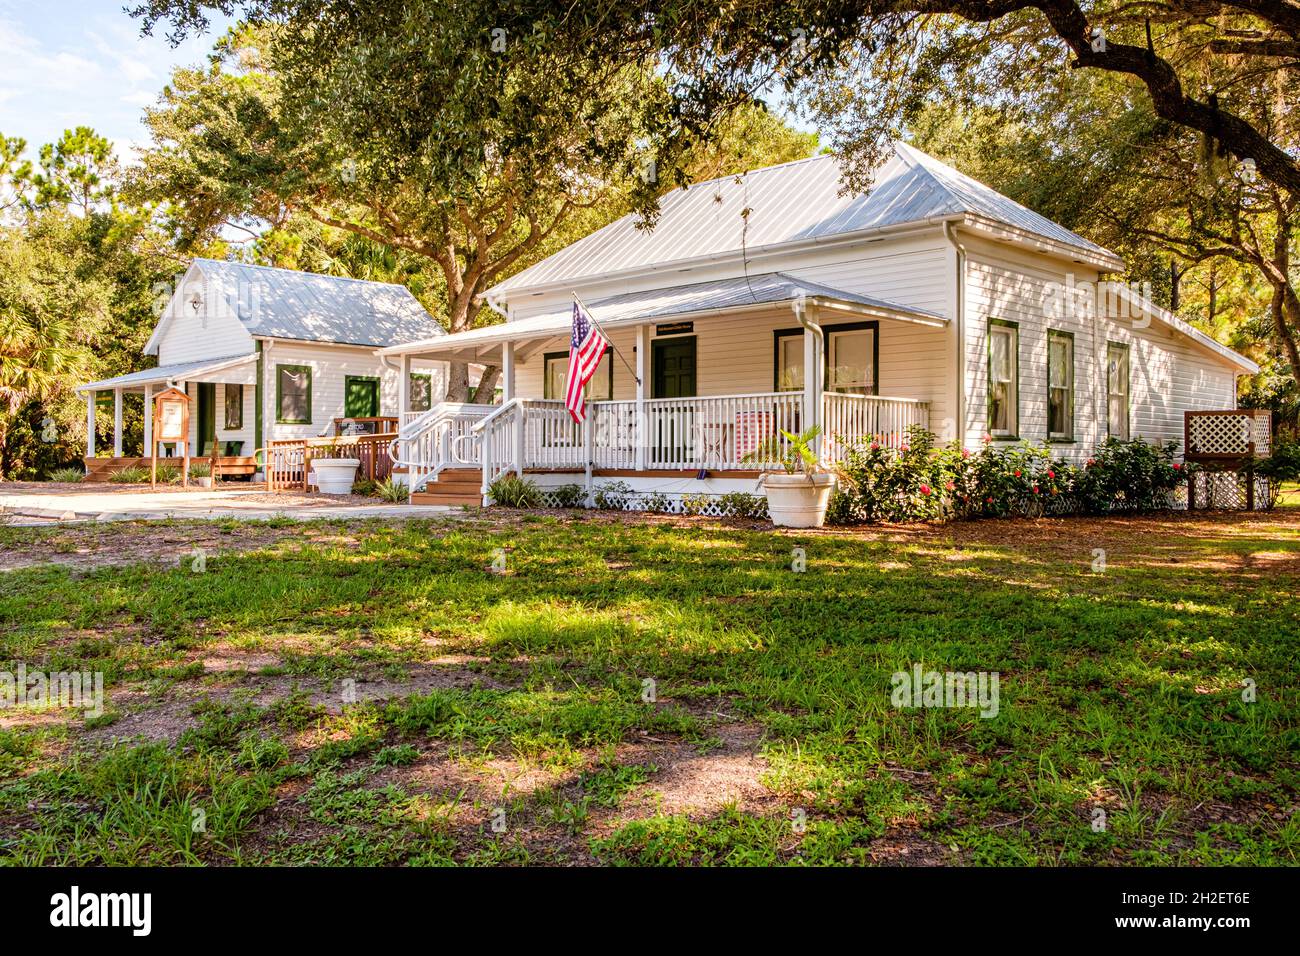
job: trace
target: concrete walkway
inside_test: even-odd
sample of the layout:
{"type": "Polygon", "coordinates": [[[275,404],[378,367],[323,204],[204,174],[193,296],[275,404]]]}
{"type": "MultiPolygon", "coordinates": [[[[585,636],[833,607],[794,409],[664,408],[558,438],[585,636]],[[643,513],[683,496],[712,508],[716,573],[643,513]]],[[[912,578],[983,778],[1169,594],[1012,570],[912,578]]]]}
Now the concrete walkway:
{"type": "Polygon", "coordinates": [[[358,504],[354,498],[332,502],[326,496],[282,495],[283,504],[277,504],[277,496],[260,490],[164,491],[78,491],[74,486],[48,492],[28,489],[7,492],[0,484],[0,510],[7,524],[37,524],[98,521],[232,518],[251,520],[284,517],[298,520],[387,517],[429,517],[458,512],[456,507],[398,504],[358,504]]]}

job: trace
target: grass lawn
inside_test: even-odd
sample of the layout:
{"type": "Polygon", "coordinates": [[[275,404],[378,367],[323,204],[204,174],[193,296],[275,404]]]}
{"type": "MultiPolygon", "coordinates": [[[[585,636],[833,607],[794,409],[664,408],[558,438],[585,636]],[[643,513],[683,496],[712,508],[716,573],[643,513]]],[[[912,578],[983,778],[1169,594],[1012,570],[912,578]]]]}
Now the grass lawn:
{"type": "Polygon", "coordinates": [[[0,669],[103,671],[108,711],[95,719],[67,709],[0,710],[0,861],[25,864],[1295,864],[1300,858],[1296,800],[1300,769],[1300,507],[1261,515],[985,522],[792,534],[695,519],[501,512],[429,522],[147,524],[0,530],[0,669]],[[968,708],[897,709],[891,702],[891,675],[919,664],[925,671],[997,672],[1000,696],[995,718],[968,708]]]}

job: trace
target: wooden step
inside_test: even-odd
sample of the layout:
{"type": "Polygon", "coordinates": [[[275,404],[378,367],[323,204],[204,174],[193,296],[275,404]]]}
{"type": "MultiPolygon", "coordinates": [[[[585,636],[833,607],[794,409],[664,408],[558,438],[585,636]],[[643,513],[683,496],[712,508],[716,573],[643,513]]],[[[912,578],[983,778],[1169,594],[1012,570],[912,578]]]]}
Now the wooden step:
{"type": "Polygon", "coordinates": [[[411,499],[411,503],[417,505],[439,505],[457,507],[461,506],[478,507],[482,504],[481,496],[476,492],[471,495],[460,493],[441,493],[424,491],[414,493],[411,499]]]}

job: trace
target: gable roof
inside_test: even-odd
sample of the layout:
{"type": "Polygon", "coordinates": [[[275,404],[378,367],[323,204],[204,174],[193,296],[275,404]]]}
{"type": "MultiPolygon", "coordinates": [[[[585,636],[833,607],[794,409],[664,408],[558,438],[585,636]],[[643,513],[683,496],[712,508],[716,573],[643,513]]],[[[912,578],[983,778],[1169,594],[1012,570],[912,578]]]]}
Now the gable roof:
{"type": "MultiPolygon", "coordinates": [[[[217,294],[221,311],[239,319],[251,336],[376,347],[426,339],[445,332],[405,286],[196,257],[191,266],[202,276],[206,295],[217,294]]],[[[155,353],[167,320],[165,315],[154,331],[145,350],[147,355],[155,353]]]]}
{"type": "Polygon", "coordinates": [[[878,170],[870,193],[843,193],[839,158],[828,154],[704,182],[670,192],[661,199],[659,219],[653,229],[638,228],[635,215],[625,216],[495,286],[488,295],[505,298],[517,291],[673,265],[703,258],[716,258],[780,246],[812,245],[830,239],[906,225],[969,218],[996,223],[1118,266],[1123,262],[1113,253],[910,146],[897,141],[891,157],[878,170]]]}

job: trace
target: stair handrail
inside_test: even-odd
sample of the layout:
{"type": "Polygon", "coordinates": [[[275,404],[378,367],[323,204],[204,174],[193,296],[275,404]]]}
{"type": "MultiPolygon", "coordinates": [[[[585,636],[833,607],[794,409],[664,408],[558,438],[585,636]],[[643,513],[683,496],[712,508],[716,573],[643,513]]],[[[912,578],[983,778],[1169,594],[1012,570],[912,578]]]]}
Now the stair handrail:
{"type": "MultiPolygon", "coordinates": [[[[490,486],[495,477],[493,469],[491,436],[496,427],[498,420],[517,411],[522,417],[524,406],[523,399],[516,397],[505,402],[493,412],[471,427],[472,432],[477,435],[487,431],[481,442],[482,485],[480,489],[486,505],[490,486]]],[[[522,461],[518,465],[522,470],[522,461]]]]}

